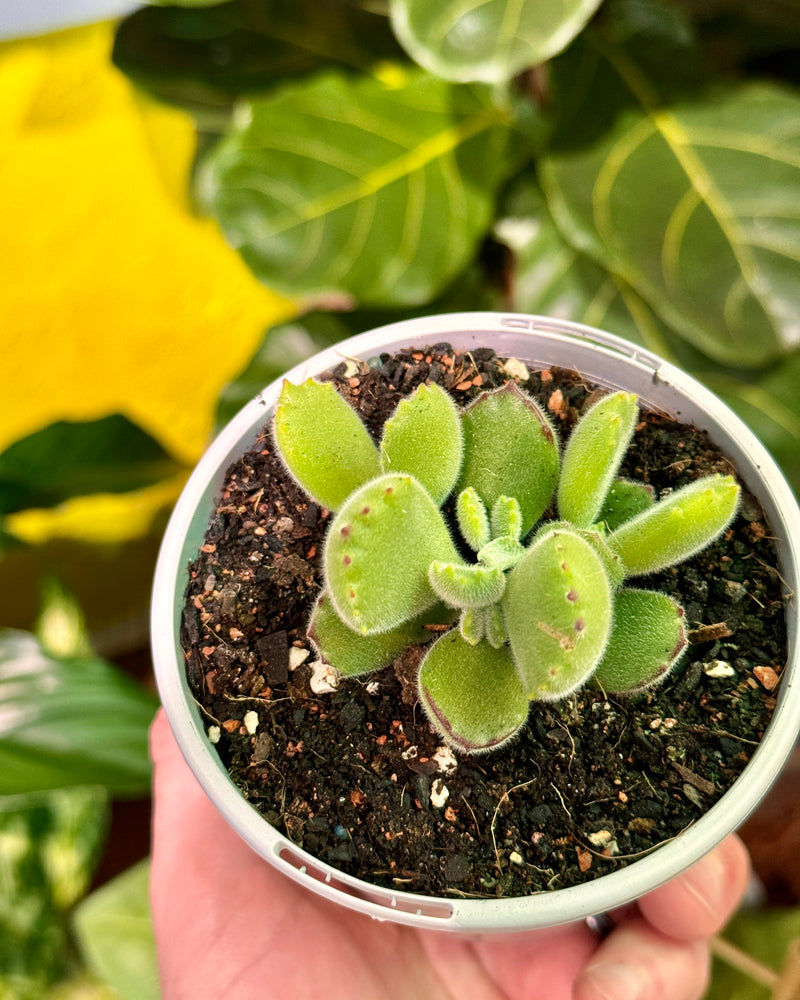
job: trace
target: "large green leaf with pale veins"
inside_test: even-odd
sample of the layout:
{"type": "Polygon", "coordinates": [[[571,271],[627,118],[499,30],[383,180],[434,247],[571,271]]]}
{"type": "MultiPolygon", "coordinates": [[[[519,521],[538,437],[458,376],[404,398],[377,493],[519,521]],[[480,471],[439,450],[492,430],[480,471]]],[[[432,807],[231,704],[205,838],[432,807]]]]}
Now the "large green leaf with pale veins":
{"type": "Polygon", "coordinates": [[[456,86],[415,71],[398,70],[392,85],[370,78],[353,81],[332,73],[240,107],[236,130],[214,150],[199,171],[199,192],[258,277],[270,286],[297,295],[344,291],[366,304],[412,304],[430,300],[467,263],[490,223],[496,189],[516,166],[506,149],[509,138],[509,110],[493,102],[488,88],[456,86]]]}
{"type": "Polygon", "coordinates": [[[553,220],[532,169],[515,181],[503,202],[493,233],[494,237],[508,248],[512,257],[507,279],[510,305],[515,311],[549,316],[581,323],[601,329],[646,347],[664,357],[672,357],[675,337],[626,281],[568,243],[553,220]]]}
{"type": "Polygon", "coordinates": [[[624,51],[595,39],[564,56],[554,74],[560,121],[549,152],[541,161],[540,177],[554,218],[570,242],[629,283],[672,328],[716,360],[741,366],[762,364],[799,341],[797,280],[800,257],[800,96],[767,84],[744,84],[696,95],[693,101],[662,102],[659,90],[624,51]]]}
{"type": "Polygon", "coordinates": [[[185,105],[201,115],[204,128],[213,123],[207,112],[227,108],[234,98],[266,91],[277,85],[333,67],[366,72],[378,61],[398,61],[406,57],[391,31],[387,17],[362,9],[348,0],[238,0],[213,6],[143,6],[119,23],[114,40],[113,61],[122,71],[163,100],[185,105]]]}
{"type": "Polygon", "coordinates": [[[544,62],[566,47],[581,30],[600,4],[601,0],[489,0],[466,2],[462,0],[392,0],[390,7],[393,28],[402,44],[413,58],[428,70],[447,79],[462,81],[506,82],[525,68],[544,62]]]}
{"type": "Polygon", "coordinates": [[[147,745],[148,728],[156,707],[156,699],[108,663],[96,657],[64,659],[47,654],[32,635],[22,631],[7,629],[0,631],[0,795],[89,784],[102,785],[117,794],[140,794],[149,788],[150,768],[147,745]]]}

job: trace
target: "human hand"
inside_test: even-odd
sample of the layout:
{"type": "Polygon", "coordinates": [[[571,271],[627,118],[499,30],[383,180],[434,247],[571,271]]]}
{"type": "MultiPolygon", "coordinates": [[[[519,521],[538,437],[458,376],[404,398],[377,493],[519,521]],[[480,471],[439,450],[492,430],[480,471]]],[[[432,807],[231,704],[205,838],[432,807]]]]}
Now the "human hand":
{"type": "Polygon", "coordinates": [[[741,899],[749,871],[746,850],[734,836],[679,877],[617,914],[619,923],[603,942],[583,923],[541,931],[473,936],[411,928],[370,918],[331,903],[291,881],[250,850],[214,809],[185,763],[161,709],[150,732],[154,766],[154,809],[151,888],[152,911],[164,1000],[215,1000],[229,996],[241,1000],[418,1000],[429,997],[464,1000],[699,1000],[705,988],[709,962],[707,939],[722,927],[741,899]]]}

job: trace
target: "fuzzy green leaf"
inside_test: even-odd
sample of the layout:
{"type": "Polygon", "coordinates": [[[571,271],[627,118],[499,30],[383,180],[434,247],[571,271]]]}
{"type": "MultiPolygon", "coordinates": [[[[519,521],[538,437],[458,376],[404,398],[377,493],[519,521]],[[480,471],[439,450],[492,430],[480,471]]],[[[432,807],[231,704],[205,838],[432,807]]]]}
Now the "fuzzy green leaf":
{"type": "Polygon", "coordinates": [[[589,544],[599,557],[609,579],[612,589],[619,587],[627,575],[625,567],[619,554],[609,546],[605,532],[597,528],[581,529],[575,529],[568,521],[560,520],[545,523],[538,528],[534,536],[534,540],[538,540],[556,530],[576,533],[589,544]]]}
{"type": "Polygon", "coordinates": [[[617,392],[602,398],[588,409],[574,429],[563,454],[558,487],[558,505],[561,516],[580,528],[589,527],[596,519],[630,442],[639,413],[636,394],[617,392]]]}
{"type": "Polygon", "coordinates": [[[322,593],[316,602],[307,630],[308,636],[321,656],[344,676],[355,676],[371,672],[389,664],[409,645],[429,642],[435,633],[424,627],[429,624],[450,624],[454,618],[454,611],[438,603],[419,616],[406,622],[391,630],[373,635],[362,635],[352,630],[340,619],[328,597],[322,593]]]}
{"type": "Polygon", "coordinates": [[[591,676],[602,656],[611,628],[613,601],[610,583],[601,559],[589,542],[577,533],[562,529],[555,529],[537,538],[524,557],[509,573],[502,607],[513,658],[530,698],[542,700],[556,700],[571,693],[591,676]]]}
{"type": "Polygon", "coordinates": [[[383,472],[409,473],[419,480],[437,504],[441,504],[452,490],[461,464],[462,446],[461,420],[455,403],[447,393],[435,384],[421,384],[412,395],[401,400],[395,411],[386,422],[380,446],[380,458],[383,472]]]}
{"type": "Polygon", "coordinates": [[[632,576],[652,573],[685,560],[708,546],[730,523],[737,510],[740,490],[732,476],[714,475],[701,478],[681,488],[624,523],[608,537],[609,546],[620,555],[628,575],[632,576]]]}
{"type": "Polygon", "coordinates": [[[493,540],[482,547],[478,553],[478,561],[485,566],[502,570],[508,569],[515,565],[525,553],[525,549],[520,542],[506,536],[502,536],[493,540]]]}
{"type": "Polygon", "coordinates": [[[533,3],[521,3],[516,0],[485,0],[481,3],[465,4],[456,0],[392,0],[390,8],[393,27],[398,38],[412,57],[432,73],[447,79],[462,81],[478,80],[491,83],[504,83],[529,66],[543,63],[565,47],[580,31],[600,4],[600,0],[539,0],[533,3]]]}
{"type": "Polygon", "coordinates": [[[686,647],[683,609],[670,597],[663,593],[625,588],[619,591],[615,597],[612,631],[601,662],[594,675],[594,681],[609,693],[634,694],[661,683],[680,658],[686,647]]]}
{"type": "Polygon", "coordinates": [[[612,588],[615,589],[621,585],[627,574],[627,570],[619,554],[611,548],[607,541],[607,537],[604,532],[591,529],[583,529],[577,532],[592,548],[600,558],[612,588]]]}
{"type": "Polygon", "coordinates": [[[520,541],[522,534],[522,515],[518,501],[513,497],[501,495],[495,501],[492,507],[490,519],[492,539],[498,539],[504,537],[516,541],[520,541]]]}
{"type": "Polygon", "coordinates": [[[522,516],[521,535],[526,534],[543,513],[554,491],[558,477],[559,457],[556,434],[548,418],[535,401],[511,381],[499,389],[483,393],[465,409],[462,415],[464,431],[464,454],[461,473],[457,485],[458,490],[473,487],[490,511],[500,496],[513,497],[518,501],[522,516]]]}
{"type": "Polygon", "coordinates": [[[479,564],[445,563],[433,560],[429,569],[429,579],[431,586],[438,597],[450,606],[460,608],[472,608],[483,607],[499,600],[505,590],[506,578],[503,569],[479,564]]]}
{"type": "Polygon", "coordinates": [[[338,509],[352,492],[380,473],[379,453],[365,426],[357,414],[336,390],[332,383],[322,383],[309,379],[300,385],[293,385],[285,380],[276,409],[274,421],[275,441],[285,465],[298,482],[318,503],[332,510],[338,509]]]}
{"type": "Polygon", "coordinates": [[[428,568],[434,560],[457,561],[459,557],[440,512],[422,485],[410,475],[386,474],[368,483],[351,496],[335,517],[326,537],[323,561],[327,589],[338,614],[349,627],[365,635],[387,631],[418,615],[437,602],[437,598],[428,581],[428,568]]]}
{"type": "Polygon", "coordinates": [[[490,538],[490,530],[488,514],[484,503],[473,488],[469,487],[458,494],[456,505],[456,518],[461,535],[473,551],[477,552],[487,544],[490,538]]]}
{"type": "Polygon", "coordinates": [[[515,736],[527,719],[529,703],[506,646],[496,650],[485,641],[472,645],[465,641],[457,630],[451,630],[436,641],[429,650],[420,668],[419,679],[420,700],[432,725],[452,747],[464,753],[478,753],[495,749],[515,736]]]}
{"type": "Polygon", "coordinates": [[[604,524],[611,532],[634,516],[650,508],[654,504],[653,489],[647,484],[618,478],[610,487],[604,503],[597,517],[597,522],[604,524]]]}

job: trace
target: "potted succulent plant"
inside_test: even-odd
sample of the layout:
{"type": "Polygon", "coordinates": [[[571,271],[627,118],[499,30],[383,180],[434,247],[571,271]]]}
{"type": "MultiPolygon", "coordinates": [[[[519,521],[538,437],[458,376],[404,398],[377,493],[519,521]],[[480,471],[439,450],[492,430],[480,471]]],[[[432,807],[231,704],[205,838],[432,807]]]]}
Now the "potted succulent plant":
{"type": "MultiPolygon", "coordinates": [[[[164,540],[154,591],[153,634],[156,674],[170,722],[188,762],[229,822],[263,856],[311,888],[377,916],[452,930],[534,927],[578,919],[633,899],[676,874],[738,826],[768,788],[795,741],[799,700],[795,641],[798,511],[790,490],[761,446],[722,404],[679,370],[608,334],[545,318],[495,314],[457,314],[401,323],[362,335],[314,358],[262,393],[221,434],[188,483],[164,540]],[[755,753],[722,798],[677,838],[639,859],[584,883],[518,897],[460,892],[435,897],[403,889],[403,877],[373,885],[319,859],[268,823],[234,784],[210,739],[220,731],[206,708],[198,712],[187,674],[181,627],[190,573],[197,575],[196,554],[217,547],[207,531],[230,465],[253,447],[266,453],[276,451],[294,490],[325,520],[322,544],[307,549],[320,568],[307,601],[313,612],[293,651],[315,650],[314,663],[335,668],[330,690],[344,677],[368,689],[374,672],[393,662],[406,664],[406,700],[421,704],[433,736],[452,753],[444,768],[481,766],[497,754],[528,756],[515,741],[533,726],[538,704],[565,703],[574,692],[592,688],[595,730],[609,705],[662,683],[684,654],[691,624],[674,596],[648,585],[653,574],[664,576],[719,538],[735,518],[743,491],[762,510],[778,551],[789,650],[771,720],[755,753]],[[443,342],[467,354],[489,346],[507,363],[505,381],[495,387],[470,386],[471,398],[462,407],[434,381],[407,391],[376,433],[323,375],[344,359],[370,359],[443,342]],[[643,413],[670,413],[696,432],[706,432],[736,473],[710,472],[656,497],[648,484],[619,473],[643,413]],[[520,387],[519,370],[569,368],[589,383],[590,399],[562,446],[552,414],[520,387]]],[[[234,723],[245,744],[260,745],[259,725],[270,703],[270,688],[248,688],[234,723]]],[[[253,668],[266,653],[236,651],[242,632],[234,627],[225,654],[253,668]]],[[[587,850],[610,857],[614,831],[590,830],[587,850]]],[[[305,807],[312,820],[347,842],[348,828],[305,807]]],[[[429,782],[435,811],[445,806],[445,780],[429,782]]],[[[271,481],[248,483],[256,509],[271,481]]],[[[212,572],[204,592],[219,594],[224,588],[212,572]]],[[[702,780],[677,759],[677,770],[702,787],[702,780]]],[[[415,763],[417,751],[404,736],[404,759],[415,763]]],[[[506,851],[512,865],[526,863],[518,850],[506,851]]],[[[358,786],[352,792],[354,807],[365,797],[358,786]]],[[[252,552],[253,580],[262,557],[252,552]]],[[[509,806],[507,789],[496,809],[509,806]]],[[[289,740],[290,756],[302,752],[289,740]]],[[[202,625],[220,630],[207,616],[202,625]]]]}
{"type": "Polygon", "coordinates": [[[480,395],[461,413],[442,387],[424,383],[397,405],[376,447],[363,423],[330,383],[310,379],[297,387],[285,381],[276,409],[274,437],[284,463],[314,501],[337,513],[327,531],[323,560],[324,589],[317,600],[307,632],[322,658],[345,676],[368,674],[391,663],[406,647],[426,639],[425,626],[459,620],[429,646],[418,673],[418,697],[433,727],[460,753],[473,754],[499,748],[526,724],[530,700],[560,700],[591,679],[609,693],[631,694],[663,679],[685,650],[684,610],[666,593],[622,586],[627,576],[646,576],[690,557],[720,535],[735,515],[740,489],[731,476],[713,475],[698,478],[656,504],[650,486],[615,477],[640,414],[635,394],[620,391],[601,397],[582,415],[561,458],[557,430],[541,407],[512,381],[480,395]],[[452,494],[459,536],[475,560],[462,556],[440,507],[452,494]],[[559,519],[540,522],[555,492],[559,519]]]}

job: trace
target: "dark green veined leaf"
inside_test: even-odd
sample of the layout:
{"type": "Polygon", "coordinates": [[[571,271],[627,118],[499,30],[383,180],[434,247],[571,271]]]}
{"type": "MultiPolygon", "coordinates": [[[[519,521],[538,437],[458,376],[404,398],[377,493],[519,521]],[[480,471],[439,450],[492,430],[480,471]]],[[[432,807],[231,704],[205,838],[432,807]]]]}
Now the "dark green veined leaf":
{"type": "Polygon", "coordinates": [[[496,190],[513,170],[518,151],[510,147],[511,110],[494,102],[488,88],[451,85],[417,71],[399,72],[395,87],[374,79],[350,80],[331,74],[242,106],[236,131],[216,147],[198,173],[200,194],[258,277],[271,286],[298,296],[342,291],[369,305],[413,305],[430,300],[465,266],[489,226],[496,190]]]}
{"type": "Polygon", "coordinates": [[[112,986],[121,1000],[159,1000],[160,992],[149,898],[149,861],[145,860],[125,871],[81,902],[74,914],[74,926],[80,949],[87,966],[100,980],[112,986]]]}
{"type": "Polygon", "coordinates": [[[0,798],[0,938],[0,996],[14,1000],[40,1000],[48,985],[60,979],[68,967],[70,952],[64,914],[86,890],[95,867],[107,828],[107,795],[101,788],[64,789],[37,795],[23,795],[0,798]]]}
{"type": "Polygon", "coordinates": [[[152,437],[121,414],[113,414],[94,421],[79,422],[59,421],[12,444],[0,456],[0,515],[34,507],[52,507],[72,497],[102,492],[115,493],[130,491],[155,483],[177,472],[180,467],[152,437]]]}
{"type": "Polygon", "coordinates": [[[663,104],[656,81],[647,78],[623,50],[594,39],[576,47],[554,66],[559,119],[549,153],[542,157],[540,175],[553,217],[570,243],[628,282],[669,326],[717,360],[742,366],[761,365],[796,343],[800,332],[797,316],[797,269],[800,258],[800,140],[795,126],[800,115],[800,96],[768,85],[744,84],[719,92],[696,93],[694,100],[663,104]]]}
{"type": "Polygon", "coordinates": [[[687,15],[674,0],[610,0],[604,5],[601,15],[607,36],[617,42],[622,42],[635,37],[639,46],[644,41],[657,40],[659,44],[670,46],[690,46],[694,41],[694,28],[687,15]]]}
{"type": "Polygon", "coordinates": [[[729,73],[735,68],[740,74],[760,78],[779,79],[796,86],[800,85],[800,61],[797,54],[800,43],[800,9],[794,0],[714,0],[677,0],[697,22],[699,32],[708,52],[720,54],[723,60],[722,70],[729,73]]]}
{"type": "Polygon", "coordinates": [[[423,67],[443,78],[458,81],[506,82],[525,68],[544,62],[566,47],[581,30],[600,4],[601,0],[542,0],[526,3],[515,0],[492,0],[466,5],[456,0],[391,0],[390,8],[393,27],[398,37],[411,56],[423,67]]]}
{"type": "Polygon", "coordinates": [[[593,326],[642,345],[664,357],[672,356],[676,338],[654,314],[630,285],[569,244],[554,223],[540,188],[532,172],[517,181],[502,205],[493,236],[511,250],[513,258],[509,280],[511,305],[516,311],[552,316],[593,326]]]}
{"type": "Polygon", "coordinates": [[[751,36],[760,27],[770,29],[775,32],[773,39],[774,44],[790,45],[796,44],[800,36],[800,23],[796,0],[732,0],[677,0],[677,6],[698,23],[717,22],[721,28],[743,24],[749,24],[751,36]]]}
{"type": "Polygon", "coordinates": [[[159,98],[195,109],[227,109],[234,98],[267,90],[277,84],[331,67],[366,71],[378,61],[401,61],[406,57],[393,35],[387,18],[361,9],[345,0],[259,0],[258,4],[238,0],[218,5],[142,7],[120,23],[114,41],[113,60],[120,69],[159,98]]]}
{"type": "Polygon", "coordinates": [[[86,784],[98,784],[118,794],[136,794],[148,790],[150,769],[147,745],[148,727],[155,711],[156,699],[100,658],[58,659],[47,655],[30,633],[8,629],[0,631],[0,795],[86,784]]]}

